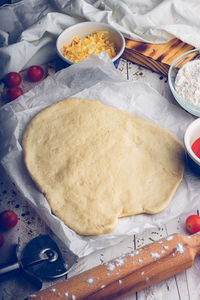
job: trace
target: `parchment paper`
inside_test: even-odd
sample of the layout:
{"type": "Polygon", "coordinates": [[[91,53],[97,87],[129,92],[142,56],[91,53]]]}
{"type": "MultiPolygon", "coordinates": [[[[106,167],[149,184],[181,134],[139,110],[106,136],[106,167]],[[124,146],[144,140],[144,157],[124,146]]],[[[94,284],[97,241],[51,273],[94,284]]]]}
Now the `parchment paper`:
{"type": "Polygon", "coordinates": [[[39,215],[43,218],[55,234],[79,257],[84,256],[94,251],[118,243],[127,236],[141,232],[146,228],[151,228],[162,224],[178,216],[184,212],[189,211],[198,207],[200,191],[199,178],[196,177],[186,168],[183,179],[179,187],[168,208],[160,214],[154,215],[143,215],[121,218],[118,222],[116,229],[111,233],[99,236],[93,236],[85,237],[77,234],[66,226],[58,218],[51,214],[50,208],[45,198],[37,189],[30,177],[25,167],[23,160],[23,152],[21,146],[21,142],[24,130],[27,124],[32,117],[43,108],[55,102],[72,96],[90,99],[99,99],[102,103],[128,111],[163,126],[176,136],[182,142],[185,130],[188,125],[193,119],[193,117],[177,106],[169,102],[147,84],[124,80],[120,73],[114,67],[106,53],[96,56],[92,55],[82,62],[73,65],[47,78],[34,88],[11,103],[4,106],[0,109],[0,139],[1,143],[0,152],[1,163],[5,170],[27,200],[36,210],[39,215]]]}

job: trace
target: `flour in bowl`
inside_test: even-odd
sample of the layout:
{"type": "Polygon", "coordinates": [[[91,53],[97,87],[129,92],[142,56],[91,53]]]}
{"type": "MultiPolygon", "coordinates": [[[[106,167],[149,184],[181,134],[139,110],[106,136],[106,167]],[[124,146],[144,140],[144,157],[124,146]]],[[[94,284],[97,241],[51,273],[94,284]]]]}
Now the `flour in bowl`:
{"type": "Polygon", "coordinates": [[[200,107],[200,60],[194,60],[192,61],[187,63],[179,70],[175,80],[175,88],[177,92],[181,97],[187,101],[192,104],[200,107]]]}

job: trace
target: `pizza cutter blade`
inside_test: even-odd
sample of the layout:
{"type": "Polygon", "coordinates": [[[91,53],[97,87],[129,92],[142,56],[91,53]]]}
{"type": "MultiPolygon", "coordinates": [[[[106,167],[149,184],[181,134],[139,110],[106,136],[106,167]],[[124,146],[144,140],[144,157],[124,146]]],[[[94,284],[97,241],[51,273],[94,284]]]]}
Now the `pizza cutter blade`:
{"type": "Polygon", "coordinates": [[[11,264],[0,266],[0,279],[4,278],[3,277],[17,271],[22,271],[24,275],[31,279],[40,289],[41,287],[41,279],[53,279],[58,278],[67,274],[69,270],[76,260],[76,256],[69,250],[71,259],[68,260],[66,265],[63,259],[62,255],[57,245],[53,239],[48,235],[40,235],[27,243],[22,252],[21,257],[11,264]]]}

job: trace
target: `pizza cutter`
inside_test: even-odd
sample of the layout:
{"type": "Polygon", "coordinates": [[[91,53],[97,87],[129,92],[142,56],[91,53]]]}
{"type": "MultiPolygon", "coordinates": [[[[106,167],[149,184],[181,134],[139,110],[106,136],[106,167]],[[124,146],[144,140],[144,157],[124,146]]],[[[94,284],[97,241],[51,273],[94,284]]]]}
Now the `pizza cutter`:
{"type": "Polygon", "coordinates": [[[42,286],[42,279],[55,279],[60,277],[66,275],[69,270],[74,263],[76,258],[69,249],[71,259],[67,261],[67,265],[64,261],[60,251],[57,245],[53,239],[48,235],[40,235],[27,243],[23,250],[20,258],[18,258],[18,247],[16,247],[16,259],[14,263],[0,266],[0,280],[14,273],[21,271],[24,276],[26,277],[40,289],[42,286]]]}
{"type": "Polygon", "coordinates": [[[37,300],[41,299],[46,300],[56,300],[73,299],[80,300],[85,299],[90,300],[97,300],[120,299],[123,297],[145,288],[162,280],[166,279],[191,267],[197,254],[200,254],[200,234],[196,234],[189,236],[180,235],[175,233],[167,237],[136,250],[127,253],[127,254],[95,267],[82,273],[54,285],[26,298],[26,300],[37,300]]]}

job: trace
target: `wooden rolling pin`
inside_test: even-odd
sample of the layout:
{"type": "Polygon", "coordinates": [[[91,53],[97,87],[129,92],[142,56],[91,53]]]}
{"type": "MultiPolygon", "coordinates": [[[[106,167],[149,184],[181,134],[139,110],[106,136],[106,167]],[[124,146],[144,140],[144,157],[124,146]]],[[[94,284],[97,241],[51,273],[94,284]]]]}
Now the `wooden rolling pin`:
{"type": "Polygon", "coordinates": [[[196,234],[189,236],[185,236],[178,234],[173,234],[167,237],[121,256],[108,262],[93,268],[73,277],[58,283],[48,288],[26,298],[28,300],[38,299],[49,300],[63,300],[70,299],[78,300],[82,299],[93,300],[102,299],[100,300],[118,299],[143,289],[153,284],[170,277],[191,267],[194,261],[195,256],[200,252],[200,234],[196,234]]]}

